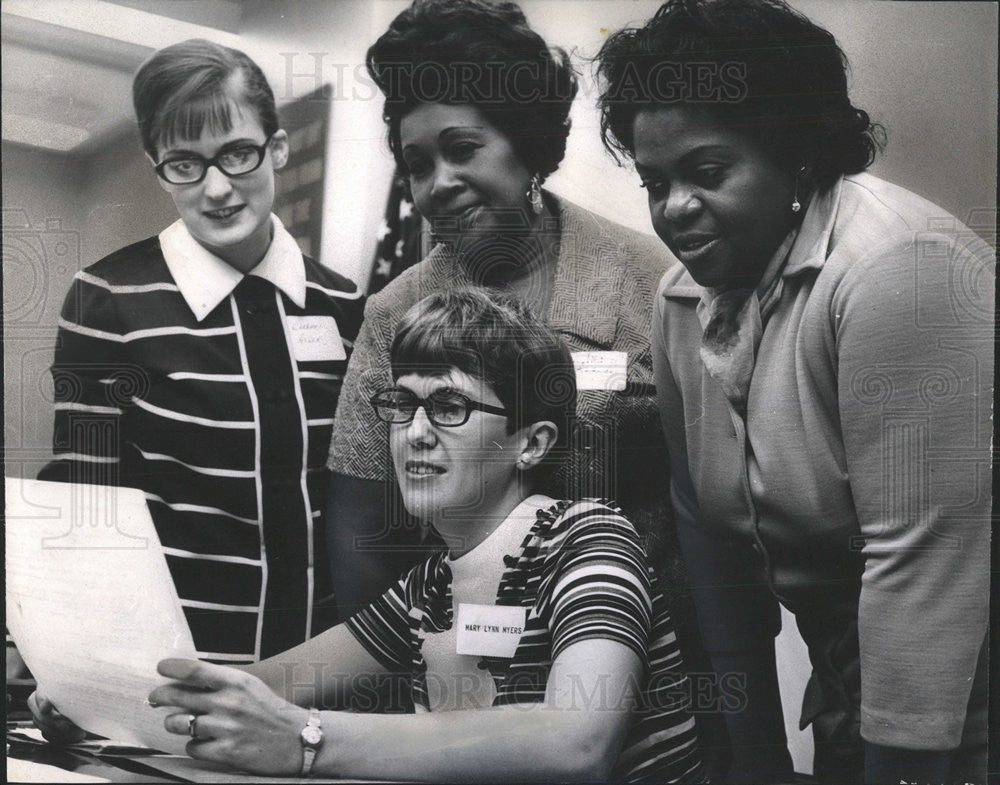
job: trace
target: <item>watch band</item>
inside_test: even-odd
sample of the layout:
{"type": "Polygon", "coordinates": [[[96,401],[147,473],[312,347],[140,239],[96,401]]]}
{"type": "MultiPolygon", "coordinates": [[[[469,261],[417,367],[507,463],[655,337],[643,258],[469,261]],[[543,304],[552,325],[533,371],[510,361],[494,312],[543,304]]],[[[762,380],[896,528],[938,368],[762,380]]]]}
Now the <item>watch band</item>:
{"type": "Polygon", "coordinates": [[[314,707],[310,709],[308,721],[300,734],[300,740],[303,752],[303,758],[300,776],[305,777],[310,776],[317,752],[322,743],[323,737],[320,710],[314,707]]]}

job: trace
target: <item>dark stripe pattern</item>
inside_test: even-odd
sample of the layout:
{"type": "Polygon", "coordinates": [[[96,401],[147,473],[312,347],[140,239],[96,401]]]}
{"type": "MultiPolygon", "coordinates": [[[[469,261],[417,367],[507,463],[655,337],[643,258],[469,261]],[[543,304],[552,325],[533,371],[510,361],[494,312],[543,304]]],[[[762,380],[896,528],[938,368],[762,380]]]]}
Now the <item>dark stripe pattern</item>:
{"type": "MultiPolygon", "coordinates": [[[[529,608],[525,630],[512,660],[484,658],[498,686],[494,706],[543,702],[551,664],[566,647],[585,639],[615,640],[634,650],[644,664],[644,676],[628,736],[612,775],[617,780],[641,782],[704,782],[693,718],[688,714],[689,692],[678,645],[664,599],[636,532],[618,509],[598,499],[561,503],[539,512],[537,521],[523,543],[518,557],[504,572],[497,594],[498,605],[517,605],[529,608]]],[[[357,640],[383,665],[393,671],[410,671],[413,703],[429,710],[425,666],[420,649],[421,632],[446,630],[452,625],[451,573],[441,552],[413,569],[375,603],[346,622],[357,640]]]]}
{"type": "Polygon", "coordinates": [[[127,485],[144,491],[200,656],[223,662],[247,662],[278,653],[321,631],[335,621],[320,510],[324,503],[325,463],[332,421],[347,360],[296,361],[285,331],[292,317],[333,317],[348,356],[360,325],[363,301],[350,281],[306,258],[306,301],[301,309],[266,280],[251,275],[199,323],[172,279],[156,237],[110,255],[76,276],[63,308],[53,371],[56,405],[53,462],[39,475],[44,479],[127,485]]]}

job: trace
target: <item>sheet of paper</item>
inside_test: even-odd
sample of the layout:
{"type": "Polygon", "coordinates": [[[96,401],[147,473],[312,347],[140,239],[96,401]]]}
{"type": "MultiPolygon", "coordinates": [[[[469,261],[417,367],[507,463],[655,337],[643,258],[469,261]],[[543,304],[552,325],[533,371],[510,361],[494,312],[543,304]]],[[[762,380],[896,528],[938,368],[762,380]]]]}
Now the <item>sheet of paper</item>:
{"type": "Polygon", "coordinates": [[[187,738],[167,733],[162,724],[168,709],[153,709],[144,702],[150,691],[165,680],[156,673],[156,662],[166,657],[197,657],[145,500],[138,490],[6,478],[6,607],[8,628],[41,689],[66,716],[85,729],[118,741],[182,754],[187,738]]]}

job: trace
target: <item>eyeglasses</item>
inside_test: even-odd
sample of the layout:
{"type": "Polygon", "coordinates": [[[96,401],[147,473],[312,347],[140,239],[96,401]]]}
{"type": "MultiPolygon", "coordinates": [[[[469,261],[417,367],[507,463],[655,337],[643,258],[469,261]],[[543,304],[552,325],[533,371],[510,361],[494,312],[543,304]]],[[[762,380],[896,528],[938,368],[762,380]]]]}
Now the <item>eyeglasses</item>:
{"type": "Polygon", "coordinates": [[[268,136],[262,146],[245,143],[239,146],[226,149],[209,159],[192,154],[171,158],[155,165],[155,172],[168,183],[182,185],[199,183],[205,178],[208,168],[214,165],[226,176],[233,177],[248,174],[259,168],[264,159],[265,153],[273,135],[268,136]]]}
{"type": "Polygon", "coordinates": [[[429,421],[433,424],[442,427],[455,427],[465,424],[474,410],[501,415],[507,415],[506,409],[473,400],[459,392],[445,388],[434,391],[426,398],[421,398],[405,388],[388,388],[375,394],[370,400],[377,416],[384,422],[395,424],[404,424],[412,422],[418,408],[423,408],[429,421]]]}

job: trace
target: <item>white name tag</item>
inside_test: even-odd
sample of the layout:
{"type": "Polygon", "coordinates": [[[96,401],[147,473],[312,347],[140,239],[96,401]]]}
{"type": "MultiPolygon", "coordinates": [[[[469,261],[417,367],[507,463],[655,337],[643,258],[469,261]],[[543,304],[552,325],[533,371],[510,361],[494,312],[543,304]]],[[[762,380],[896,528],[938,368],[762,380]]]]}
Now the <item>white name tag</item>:
{"type": "Polygon", "coordinates": [[[287,323],[293,351],[296,360],[305,362],[342,360],[346,359],[346,352],[335,319],[327,316],[287,316],[287,323]]]}
{"type": "Polygon", "coordinates": [[[627,381],[627,353],[616,351],[588,351],[586,352],[572,352],[576,375],[577,386],[578,390],[590,390],[621,391],[626,389],[627,381]]]}
{"type": "Polygon", "coordinates": [[[525,625],[527,608],[515,606],[503,606],[460,603],[458,610],[456,649],[457,654],[508,658],[513,657],[525,625]]]}

